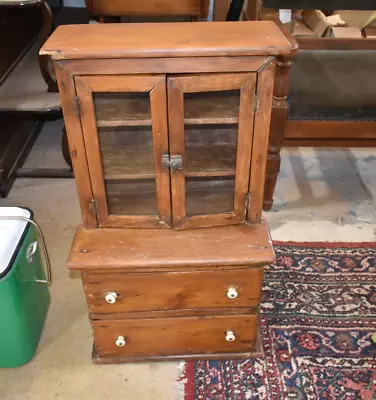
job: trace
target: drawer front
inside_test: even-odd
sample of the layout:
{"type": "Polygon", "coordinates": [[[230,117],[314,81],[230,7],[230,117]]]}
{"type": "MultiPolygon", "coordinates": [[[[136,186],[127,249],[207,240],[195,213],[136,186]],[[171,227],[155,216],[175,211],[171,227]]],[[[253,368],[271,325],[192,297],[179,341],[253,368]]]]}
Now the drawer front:
{"type": "Polygon", "coordinates": [[[96,321],[92,322],[95,344],[98,355],[102,357],[109,356],[133,356],[131,357],[174,355],[214,353],[251,352],[255,347],[257,332],[257,314],[249,315],[219,316],[206,317],[137,319],[96,321]]]}
{"type": "Polygon", "coordinates": [[[263,268],[242,270],[207,272],[159,273],[141,274],[83,274],[83,281],[90,312],[95,313],[178,310],[189,309],[241,307],[253,307],[258,305],[261,293],[263,268]]]}

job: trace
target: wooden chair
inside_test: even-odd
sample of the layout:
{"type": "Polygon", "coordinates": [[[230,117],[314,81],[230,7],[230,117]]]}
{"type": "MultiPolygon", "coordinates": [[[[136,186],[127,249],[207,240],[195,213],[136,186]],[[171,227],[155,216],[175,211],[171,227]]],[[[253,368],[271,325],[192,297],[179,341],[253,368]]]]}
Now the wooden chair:
{"type": "Polygon", "coordinates": [[[208,8],[208,0],[140,0],[136,1],[132,0],[86,0],[86,4],[90,17],[98,18],[99,22],[120,22],[121,17],[189,17],[192,21],[196,21],[200,18],[206,17],[208,8]]]}
{"type": "Polygon", "coordinates": [[[0,25],[1,44],[0,77],[0,122],[2,129],[2,135],[0,147],[0,196],[6,197],[20,168],[27,156],[46,118],[61,118],[61,107],[55,79],[49,65],[48,56],[38,56],[39,48],[47,39],[52,29],[53,16],[47,1],[43,0],[0,0],[0,19],[6,22],[0,25]],[[36,43],[30,48],[39,29],[40,44],[36,43]]]}

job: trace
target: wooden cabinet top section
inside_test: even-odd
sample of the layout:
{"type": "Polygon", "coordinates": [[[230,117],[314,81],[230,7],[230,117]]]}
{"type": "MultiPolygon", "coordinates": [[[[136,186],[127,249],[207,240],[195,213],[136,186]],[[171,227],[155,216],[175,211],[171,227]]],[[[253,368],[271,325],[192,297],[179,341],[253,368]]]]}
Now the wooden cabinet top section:
{"type": "Polygon", "coordinates": [[[241,22],[153,23],[62,25],[58,27],[43,46],[39,54],[50,55],[56,60],[66,59],[129,58],[177,57],[221,56],[288,55],[295,51],[296,44],[289,41],[273,21],[256,21],[254,22],[241,22]]]}
{"type": "Polygon", "coordinates": [[[274,254],[267,226],[264,222],[256,225],[232,225],[228,226],[177,231],[170,229],[162,229],[157,231],[153,229],[108,229],[86,230],[80,227],[76,233],[68,263],[69,269],[90,270],[98,270],[95,272],[106,272],[119,269],[123,272],[132,270],[144,271],[158,267],[160,271],[169,269],[211,267],[264,265],[274,261],[274,254]]]}

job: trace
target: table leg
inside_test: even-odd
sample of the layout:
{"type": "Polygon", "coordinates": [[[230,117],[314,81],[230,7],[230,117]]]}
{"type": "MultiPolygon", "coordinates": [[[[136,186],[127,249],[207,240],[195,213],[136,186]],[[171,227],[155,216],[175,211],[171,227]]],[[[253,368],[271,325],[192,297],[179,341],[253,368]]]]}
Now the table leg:
{"type": "Polygon", "coordinates": [[[289,71],[291,64],[291,59],[288,57],[277,57],[276,68],[276,72],[271,119],[270,134],[268,152],[266,178],[264,194],[263,210],[268,211],[272,208],[273,202],[273,197],[278,176],[280,168],[280,153],[285,131],[288,113],[288,107],[287,98],[289,87],[289,71]]]}
{"type": "MultiPolygon", "coordinates": [[[[41,46],[43,45],[51,33],[53,24],[53,15],[50,7],[47,1],[43,1],[40,6],[43,20],[43,25],[40,34],[40,42],[41,46]]],[[[56,81],[52,75],[48,67],[49,65],[49,56],[43,56],[39,55],[39,65],[42,76],[46,83],[48,87],[48,92],[57,92],[58,90],[56,81]]]]}

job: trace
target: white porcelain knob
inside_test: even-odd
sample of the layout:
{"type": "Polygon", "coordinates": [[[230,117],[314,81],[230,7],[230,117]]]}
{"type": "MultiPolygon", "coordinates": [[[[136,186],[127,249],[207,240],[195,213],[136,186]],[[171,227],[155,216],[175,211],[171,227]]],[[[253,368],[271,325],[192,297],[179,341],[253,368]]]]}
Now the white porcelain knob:
{"type": "Polygon", "coordinates": [[[236,288],[234,287],[229,287],[227,293],[227,297],[230,299],[234,299],[238,297],[238,293],[236,288]]]}
{"type": "Polygon", "coordinates": [[[115,303],[117,298],[117,294],[114,292],[111,292],[107,293],[105,297],[106,301],[110,304],[114,304],[115,303]]]}
{"type": "Polygon", "coordinates": [[[117,340],[116,341],[116,346],[121,347],[125,346],[126,342],[126,341],[124,337],[125,336],[118,336],[117,340]]]}
{"type": "Polygon", "coordinates": [[[226,341],[230,342],[235,341],[236,337],[233,331],[227,331],[226,334],[226,341]]]}

